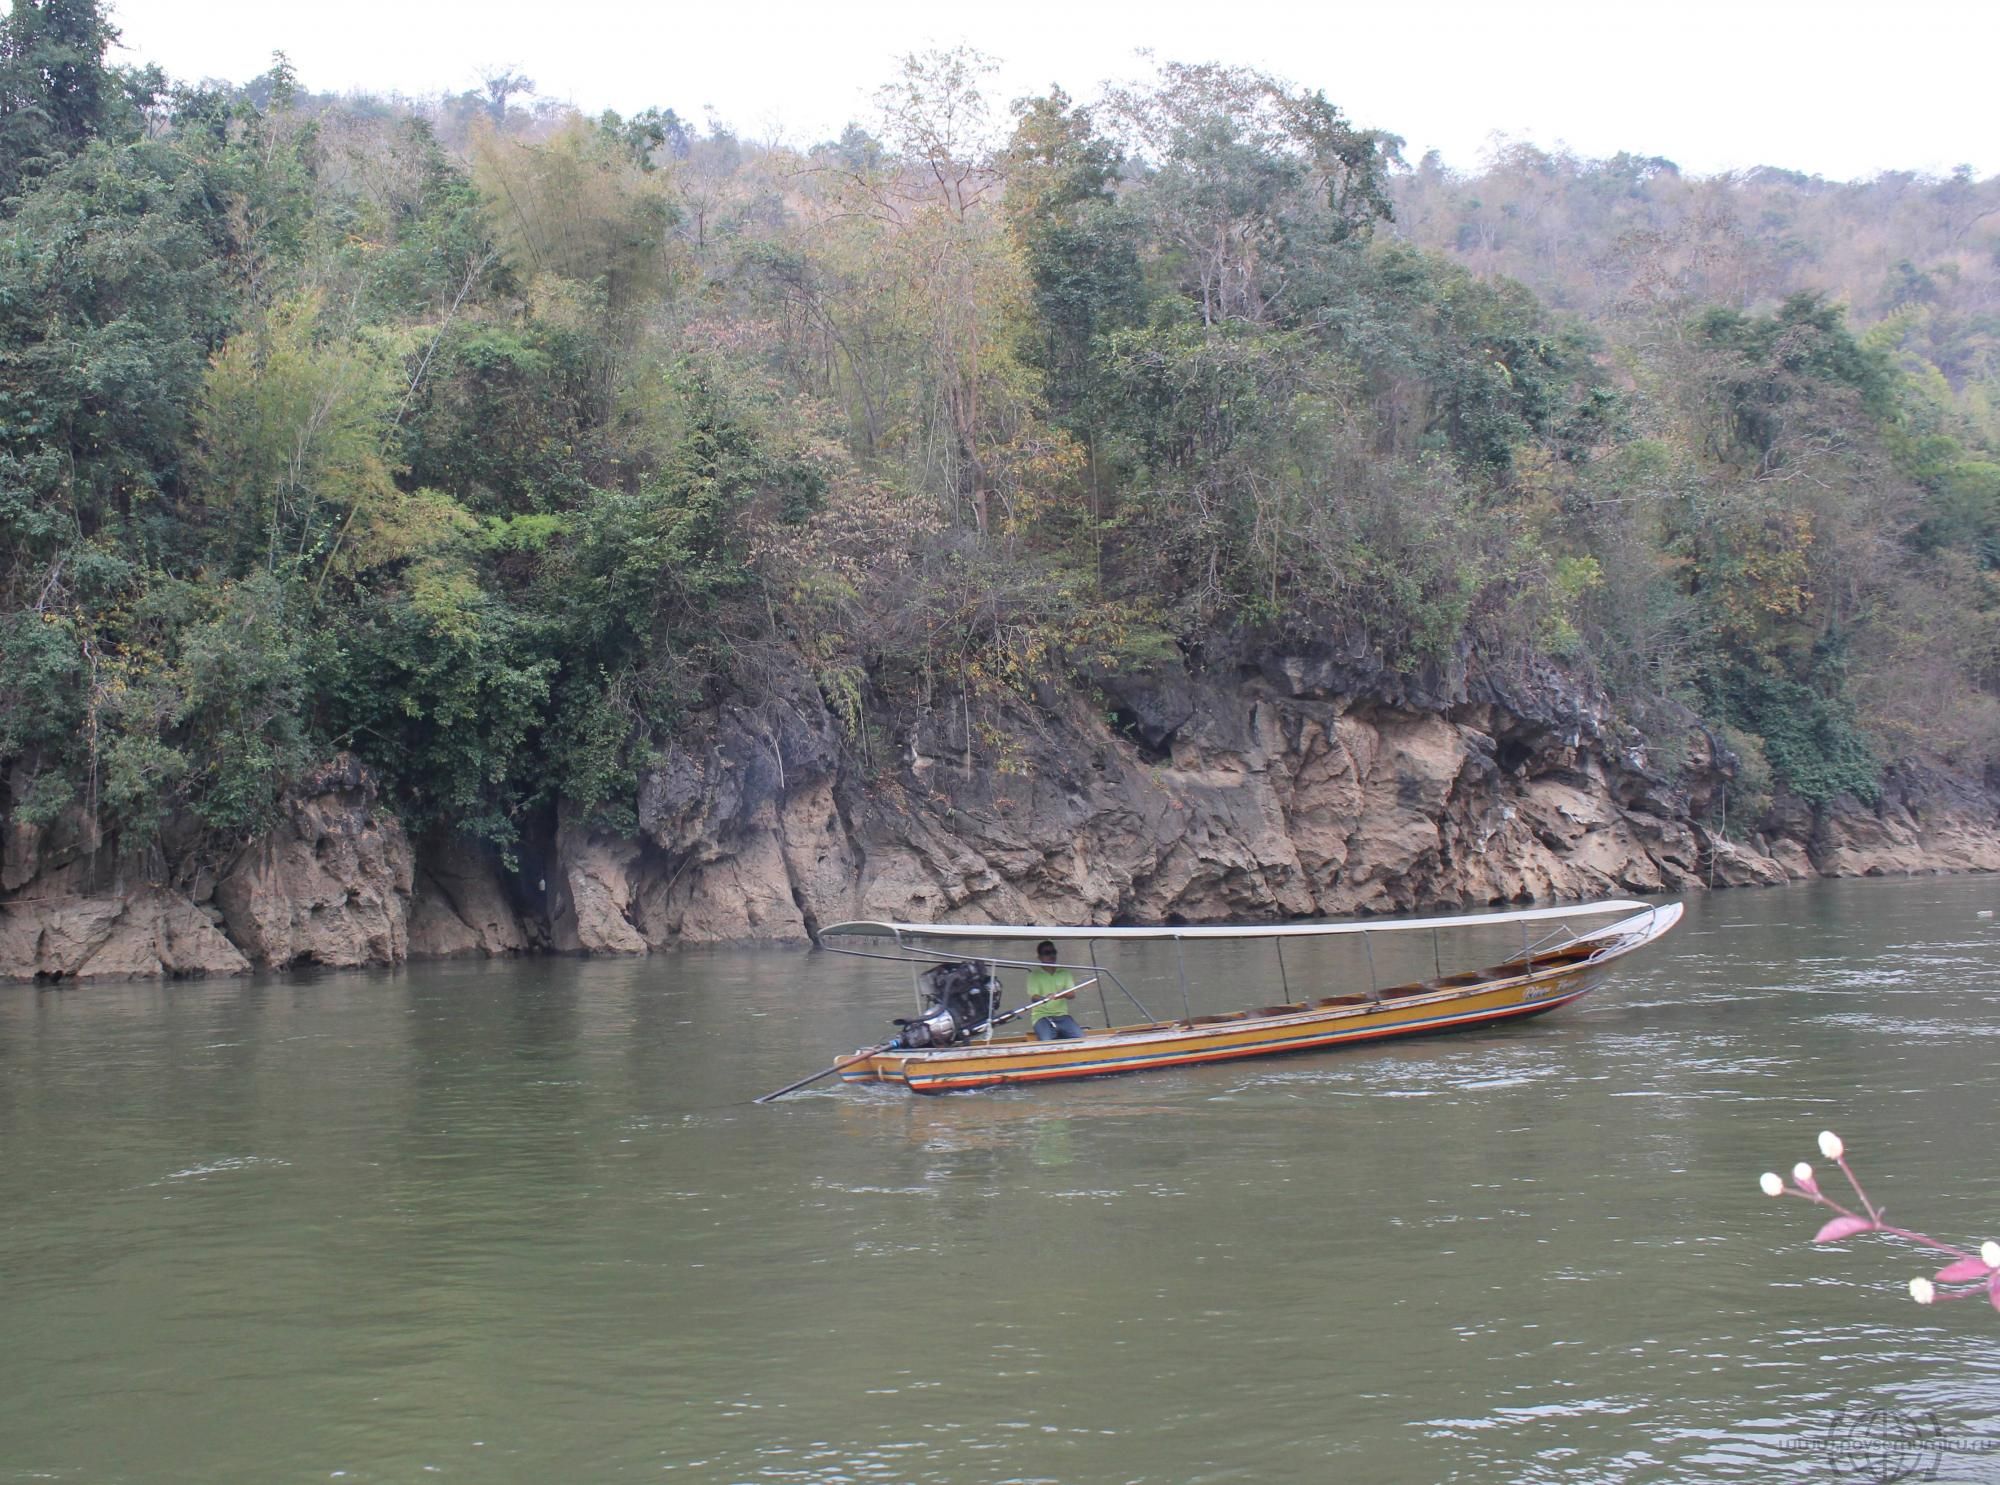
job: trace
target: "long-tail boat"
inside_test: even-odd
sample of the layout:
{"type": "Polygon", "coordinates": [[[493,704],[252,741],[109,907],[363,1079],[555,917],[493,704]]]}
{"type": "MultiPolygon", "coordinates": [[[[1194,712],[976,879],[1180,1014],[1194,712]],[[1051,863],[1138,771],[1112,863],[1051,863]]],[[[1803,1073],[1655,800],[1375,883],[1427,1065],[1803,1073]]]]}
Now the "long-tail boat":
{"type": "Polygon", "coordinates": [[[823,929],[822,945],[835,951],[911,963],[917,983],[917,1012],[889,1042],[856,1053],[793,1088],[837,1072],[848,1082],[893,1084],[926,1093],[1068,1079],[1320,1049],[1349,1043],[1473,1028],[1547,1013],[1576,1000],[1600,983],[1613,962],[1661,937],[1681,919],[1682,905],[1616,901],[1475,915],[1342,923],[1251,926],[1091,927],[847,922],[823,929]],[[1063,1041],[998,1030],[1032,1006],[1001,1013],[1001,969],[1049,968],[1024,958],[945,956],[940,945],[1032,943],[1047,940],[1071,949],[1061,964],[1083,986],[1113,987],[1138,1010],[1139,1019],[1063,1041]],[[1434,977],[1380,988],[1372,984],[1373,935],[1516,926],[1521,928],[1521,950],[1503,962],[1466,971],[1434,977]],[[1191,944],[1272,941],[1285,1000],[1218,1014],[1193,1013],[1183,949],[1191,944]],[[1287,941],[1359,934],[1366,949],[1372,983],[1330,995],[1293,999],[1282,951],[1287,941]],[[1174,945],[1185,1014],[1168,1020],[1151,1015],[1099,956],[1100,948],[1143,941],[1168,941],[1174,945]],[[1581,934],[1570,926],[1576,919],[1625,915],[1581,934]]]}

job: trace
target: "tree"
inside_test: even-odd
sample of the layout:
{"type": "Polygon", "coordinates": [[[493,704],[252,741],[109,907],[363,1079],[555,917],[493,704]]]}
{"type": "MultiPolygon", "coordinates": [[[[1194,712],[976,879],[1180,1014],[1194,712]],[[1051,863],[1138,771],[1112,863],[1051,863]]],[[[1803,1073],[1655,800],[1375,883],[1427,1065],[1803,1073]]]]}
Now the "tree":
{"type": "Polygon", "coordinates": [[[473,140],[474,179],[487,202],[494,236],[516,273],[525,280],[546,273],[599,289],[614,316],[667,289],[672,269],[666,236],[675,212],[664,180],[640,168],[622,142],[574,117],[544,141],[528,142],[505,137],[487,128],[473,140]]]}
{"type": "Polygon", "coordinates": [[[1016,127],[1007,149],[1005,208],[1010,229],[1025,260],[1036,300],[1023,355],[1044,373],[1047,396],[1056,417],[1092,437],[1102,413],[1088,407],[1096,384],[1093,343],[1100,334],[1138,322],[1146,305],[1146,287],[1139,252],[1139,224],[1131,212],[1120,207],[1115,191],[1126,163],[1118,143],[1096,131],[1092,110],[1075,106],[1059,87],[1047,95],[1015,102],[1016,127]]]}
{"type": "MultiPolygon", "coordinates": [[[[0,23],[0,198],[14,195],[25,181],[46,173],[56,163],[79,152],[91,139],[117,135],[135,114],[127,89],[128,78],[103,66],[104,52],[119,39],[99,0],[15,0],[4,23],[0,23]]],[[[128,79],[143,88],[159,85],[156,76],[128,79]]]]}
{"type": "Polygon", "coordinates": [[[490,121],[497,127],[505,123],[511,98],[517,95],[533,95],[536,86],[535,81],[511,67],[503,67],[485,75],[482,79],[486,97],[486,107],[490,121]]]}
{"type": "Polygon", "coordinates": [[[662,161],[683,161],[689,157],[696,137],[674,110],[650,107],[627,120],[609,109],[599,118],[599,128],[621,142],[633,161],[643,170],[655,170],[662,161]]]}
{"type": "Polygon", "coordinates": [[[326,322],[322,297],[310,294],[274,306],[216,353],[209,371],[199,422],[210,502],[234,533],[233,550],[272,575],[320,580],[345,559],[350,566],[391,530],[400,494],[393,481],[389,449],[400,385],[382,344],[342,335],[326,322]]]}
{"type": "Polygon", "coordinates": [[[964,223],[991,196],[1003,178],[993,161],[994,123],[979,81],[997,69],[991,58],[963,45],[952,50],[911,53],[901,58],[899,78],[877,90],[876,100],[885,138],[909,169],[892,183],[891,193],[906,202],[927,201],[964,223]]]}
{"type": "Polygon", "coordinates": [[[6,252],[0,254],[0,600],[71,584],[82,574],[71,553],[87,542],[112,563],[184,544],[185,442],[209,347],[221,341],[232,301],[223,276],[228,244],[219,183],[210,171],[164,142],[141,140],[115,149],[99,144],[36,183],[6,222],[6,252]]]}
{"type": "Polygon", "coordinates": [[[1281,311],[1291,266],[1303,260],[1310,245],[1329,249],[1365,240],[1375,222],[1392,218],[1386,174],[1399,160],[1400,139],[1378,130],[1355,130],[1321,93],[1293,93],[1271,77],[1250,69],[1168,64],[1156,90],[1115,92],[1110,102],[1151,171],[1143,198],[1155,232],[1173,251],[1184,293],[1199,305],[1204,325],[1230,318],[1261,322],[1281,311]]]}
{"type": "MultiPolygon", "coordinates": [[[[883,134],[892,154],[822,152],[815,157],[815,198],[807,204],[800,255],[763,257],[768,278],[796,308],[795,332],[826,341],[862,407],[863,449],[875,452],[875,430],[898,431],[897,445],[913,476],[935,490],[949,519],[968,522],[982,538],[996,533],[995,502],[1011,499],[1014,472],[1047,446],[1030,375],[1019,360],[1019,328],[1028,310],[1026,276],[998,208],[1005,161],[994,149],[992,119],[978,85],[993,65],[977,53],[962,49],[905,57],[900,79],[877,93],[883,134]]],[[[826,365],[829,357],[795,341],[804,359],[826,365]]]]}

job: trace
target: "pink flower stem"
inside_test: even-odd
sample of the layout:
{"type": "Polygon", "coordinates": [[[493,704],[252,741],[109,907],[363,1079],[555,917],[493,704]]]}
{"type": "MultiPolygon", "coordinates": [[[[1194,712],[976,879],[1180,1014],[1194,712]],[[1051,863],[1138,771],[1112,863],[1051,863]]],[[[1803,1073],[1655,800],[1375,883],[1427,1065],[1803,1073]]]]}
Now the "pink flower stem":
{"type": "Polygon", "coordinates": [[[1941,1242],[1925,1234],[1887,1224],[1881,1220],[1881,1211],[1870,1202],[1843,1162],[1841,1166],[1860,1198],[1866,1211],[1865,1217],[1815,1190],[1809,1190],[1790,1182],[1784,1184],[1785,1193],[1827,1208],[1843,1216],[1866,1221],[1870,1231],[1902,1238],[1922,1246],[1963,1259],[1974,1256],[1967,1250],[1941,1242]]]}
{"type": "Polygon", "coordinates": [[[1871,1221],[1879,1220],[1879,1212],[1867,1195],[1844,1157],[1844,1151],[1835,1161],[1865,1209],[1871,1221]]]}

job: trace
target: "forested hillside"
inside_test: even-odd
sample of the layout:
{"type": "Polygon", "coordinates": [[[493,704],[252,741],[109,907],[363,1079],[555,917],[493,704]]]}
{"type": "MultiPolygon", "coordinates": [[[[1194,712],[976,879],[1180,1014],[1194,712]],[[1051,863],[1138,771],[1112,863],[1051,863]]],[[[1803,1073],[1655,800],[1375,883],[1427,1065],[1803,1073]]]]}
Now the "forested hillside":
{"type": "MultiPolygon", "coordinates": [[[[1781,779],[1801,774],[1764,710],[1743,708],[1743,663],[1856,706],[1862,734],[1877,758],[1939,752],[1978,767],[1995,757],[1988,593],[2000,472],[2000,179],[1977,181],[1965,166],[1943,180],[1902,173],[1843,184],[1772,167],[1710,179],[1686,178],[1670,160],[1626,155],[1599,161],[1502,141],[1481,173],[1455,177],[1431,157],[1395,179],[1396,234],[1492,278],[1509,277],[1596,329],[1640,430],[1704,458],[1695,467],[1716,495],[1762,508],[1764,555],[1757,604],[1768,614],[1815,619],[1780,644],[1734,645],[1733,627],[1696,608],[1695,689],[1710,715],[1740,721],[1777,742],[1781,779]],[[1811,503],[1778,488],[1801,479],[1825,486],[1811,503]],[[1796,653],[1810,631],[1812,654],[1796,653]]],[[[1664,529],[1651,543],[1671,559],[1697,555],[1664,529]]],[[[1698,566],[1685,569],[1684,591],[1701,595],[1698,566]]]]}
{"type": "Polygon", "coordinates": [[[788,697],[816,693],[838,721],[844,766],[868,779],[908,763],[911,719],[944,715],[1003,772],[1016,746],[1008,700],[1305,638],[1407,673],[1444,662],[1504,673],[1550,660],[1603,685],[1671,768],[1698,713],[1737,755],[1730,815],[1749,830],[1776,796],[1873,798],[1884,762],[1918,755],[1978,773],[2000,757],[1999,181],[1897,179],[1846,187],[1777,174],[1689,182],[1662,161],[1586,162],[1513,149],[1472,180],[1402,162],[1394,135],[1350,120],[1321,93],[1234,69],[1177,65],[1102,99],[988,97],[978,56],[919,54],[881,88],[877,113],[811,150],[765,147],[661,107],[627,118],[523,107],[524,78],[427,104],[313,96],[285,63],[240,89],[105,67],[110,20],[92,0],[15,0],[0,53],[0,806],[16,828],[73,817],[156,880],[191,881],[269,824],[291,782],[338,750],[365,761],[413,832],[447,829],[511,850],[555,813],[629,833],[643,779],[693,720],[728,711],[772,731],[788,697]]]}

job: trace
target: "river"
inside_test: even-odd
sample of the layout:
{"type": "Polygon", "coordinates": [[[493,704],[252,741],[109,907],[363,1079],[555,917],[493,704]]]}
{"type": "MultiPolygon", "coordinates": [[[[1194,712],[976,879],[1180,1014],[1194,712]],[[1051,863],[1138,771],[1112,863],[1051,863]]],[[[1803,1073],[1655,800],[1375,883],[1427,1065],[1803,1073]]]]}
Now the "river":
{"type": "MultiPolygon", "coordinates": [[[[1289,1059],[934,1099],[834,1084],[761,1108],[747,1100],[879,1035],[908,990],[867,963],[788,951],[694,952],[642,961],[538,960],[166,985],[0,990],[0,1482],[609,1481],[907,1482],[1672,1481],[1868,1478],[1834,1448],[1842,1411],[1890,1409],[1936,1453],[1940,1480],[1999,1477],[2000,1317],[1982,1302],[1919,1309],[1903,1287],[1925,1265],[1879,1237],[1815,1250],[1813,1210],[1757,1192],[1758,1173],[1808,1159],[1829,1126],[1896,1219],[1957,1239],[2000,1235],[2000,1175],[1989,1156],[2000,1063],[2000,882],[1964,878],[1820,884],[1692,898],[1684,925],[1579,1005],[1512,1028],[1289,1059]]],[[[1248,954],[1201,971],[1203,986],[1263,982],[1248,954]]],[[[1173,969],[1156,953],[1131,978],[1172,1001],[1173,969]]],[[[1354,971],[1287,955],[1292,978],[1354,971]]]]}

